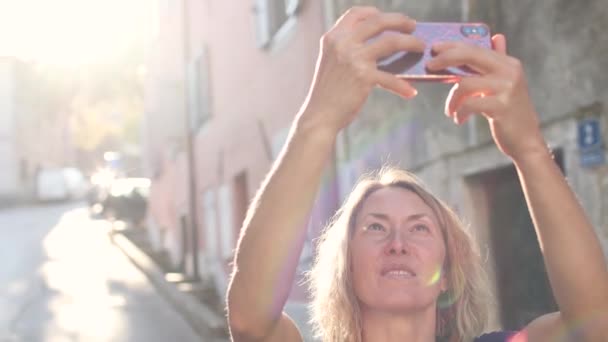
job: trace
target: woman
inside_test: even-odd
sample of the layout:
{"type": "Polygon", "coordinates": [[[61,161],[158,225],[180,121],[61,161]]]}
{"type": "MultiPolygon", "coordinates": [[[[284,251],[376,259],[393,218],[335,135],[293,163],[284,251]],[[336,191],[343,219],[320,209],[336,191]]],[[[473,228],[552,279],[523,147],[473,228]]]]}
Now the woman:
{"type": "MultiPolygon", "coordinates": [[[[322,341],[433,341],[440,339],[451,341],[506,341],[512,334],[501,332],[481,336],[485,322],[485,288],[477,254],[462,226],[448,207],[429,193],[406,171],[388,170],[359,184],[323,235],[311,277],[313,300],[313,322],[322,341]]],[[[422,51],[425,44],[412,36],[416,22],[400,14],[383,13],[372,7],[356,7],[345,13],[321,40],[321,50],[309,95],[294,121],[288,141],[250,208],[238,246],[227,300],[230,329],[234,341],[301,341],[301,337],[293,322],[282,311],[288,295],[305,235],[304,223],[313,203],[325,163],[330,155],[338,132],[354,119],[374,86],[380,86],[407,99],[416,96],[416,90],[408,83],[376,68],[376,60],[398,51],[422,51]],[[401,31],[402,35],[385,35],[370,44],[369,39],[386,30],[401,31]]],[[[591,226],[552,158],[540,131],[537,115],[529,97],[520,61],[507,55],[504,35],[492,37],[493,51],[452,42],[432,46],[436,55],[426,66],[433,71],[466,64],[480,75],[461,79],[446,100],[446,115],[459,124],[475,113],[482,113],[488,120],[496,145],[516,166],[543,253],[551,285],[561,311],[537,318],[515,336],[530,341],[550,341],[576,324],[577,340],[608,341],[608,274],[601,249],[591,226]]]]}

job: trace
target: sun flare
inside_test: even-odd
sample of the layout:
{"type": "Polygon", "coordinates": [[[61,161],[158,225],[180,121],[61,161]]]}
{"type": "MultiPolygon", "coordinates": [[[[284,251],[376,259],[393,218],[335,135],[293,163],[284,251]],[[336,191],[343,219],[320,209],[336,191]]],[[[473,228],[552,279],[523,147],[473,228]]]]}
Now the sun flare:
{"type": "Polygon", "coordinates": [[[0,55],[17,56],[21,58],[37,60],[46,63],[62,65],[75,65],[100,62],[121,54],[143,31],[150,5],[143,0],[57,0],[53,1],[37,0],[0,0],[0,55]]]}

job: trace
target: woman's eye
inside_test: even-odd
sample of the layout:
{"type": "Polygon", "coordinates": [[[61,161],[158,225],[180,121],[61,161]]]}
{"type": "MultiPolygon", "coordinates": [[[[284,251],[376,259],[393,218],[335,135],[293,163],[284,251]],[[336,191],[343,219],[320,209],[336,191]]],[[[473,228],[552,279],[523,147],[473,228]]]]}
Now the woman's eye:
{"type": "Polygon", "coordinates": [[[418,224],[420,225],[416,225],[413,227],[413,231],[430,231],[430,229],[425,225],[424,225],[418,224]]]}
{"type": "Polygon", "coordinates": [[[376,223],[374,223],[367,226],[367,230],[374,231],[384,231],[385,229],[383,225],[376,223]]]}

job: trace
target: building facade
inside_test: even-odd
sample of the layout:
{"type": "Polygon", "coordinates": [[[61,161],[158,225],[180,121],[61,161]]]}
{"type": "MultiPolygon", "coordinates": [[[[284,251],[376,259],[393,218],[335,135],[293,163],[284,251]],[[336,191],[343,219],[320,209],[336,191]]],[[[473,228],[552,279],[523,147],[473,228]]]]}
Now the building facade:
{"type": "Polygon", "coordinates": [[[6,58],[0,59],[0,111],[1,115],[0,134],[0,157],[2,158],[4,166],[0,177],[0,196],[6,200],[15,197],[21,196],[20,186],[21,180],[20,173],[20,163],[16,144],[15,129],[18,110],[16,100],[16,68],[17,60],[6,58]]]}
{"type": "Polygon", "coordinates": [[[150,25],[150,36],[146,46],[144,85],[144,114],[142,134],[143,140],[143,159],[148,175],[152,180],[149,209],[150,213],[149,230],[152,240],[158,248],[168,251],[173,262],[178,266],[183,268],[186,261],[186,250],[184,244],[187,238],[186,233],[180,226],[180,219],[186,215],[185,174],[183,150],[186,142],[185,125],[185,97],[183,35],[183,17],[182,2],[172,1],[155,1],[151,9],[154,19],[150,25]]]}
{"type": "MultiPolygon", "coordinates": [[[[492,326],[516,329],[543,313],[557,309],[552,297],[534,231],[514,167],[495,147],[485,119],[479,115],[460,127],[444,117],[444,101],[450,86],[438,84],[419,84],[419,96],[407,102],[380,90],[371,97],[357,122],[345,131],[337,152],[341,198],[360,173],[388,162],[415,171],[440,198],[445,200],[469,223],[487,261],[487,268],[491,276],[497,304],[491,318],[492,326]]],[[[509,54],[521,60],[526,71],[531,95],[541,119],[543,133],[567,179],[593,222],[605,252],[608,252],[608,216],[605,211],[607,190],[604,142],[606,138],[606,103],[608,92],[608,78],[603,71],[608,64],[604,56],[608,48],[608,40],[602,33],[607,27],[608,9],[603,1],[592,1],[583,7],[561,1],[513,3],[501,1],[430,1],[426,3],[396,0],[388,1],[358,1],[336,0],[336,14],[355,4],[374,4],[384,10],[406,13],[419,21],[487,22],[492,30],[506,34],[509,54]]]]}
{"type": "MultiPolygon", "coordinates": [[[[245,4],[239,2],[190,0],[175,2],[159,2],[159,30],[149,49],[147,61],[148,74],[145,88],[146,124],[145,129],[148,170],[153,180],[149,229],[157,247],[167,249],[175,265],[191,275],[197,274],[214,282],[221,296],[225,293],[234,248],[248,204],[285,140],[291,121],[304,100],[313,74],[320,37],[324,30],[323,2],[313,1],[258,1],[245,4]],[[162,91],[169,82],[169,78],[175,82],[175,92],[162,91]],[[194,173],[190,172],[188,163],[194,163],[194,173]],[[189,157],[189,142],[192,153],[189,157]]],[[[305,290],[301,286],[294,286],[292,315],[304,317],[305,290]]],[[[301,260],[310,262],[310,249],[301,260]]]]}
{"type": "Polygon", "coordinates": [[[41,169],[75,165],[76,153],[71,140],[69,121],[67,111],[63,111],[59,108],[46,106],[44,90],[40,90],[39,75],[35,69],[35,65],[13,57],[0,57],[0,159],[4,165],[0,173],[0,203],[14,203],[35,200],[36,175],[41,169]]]}

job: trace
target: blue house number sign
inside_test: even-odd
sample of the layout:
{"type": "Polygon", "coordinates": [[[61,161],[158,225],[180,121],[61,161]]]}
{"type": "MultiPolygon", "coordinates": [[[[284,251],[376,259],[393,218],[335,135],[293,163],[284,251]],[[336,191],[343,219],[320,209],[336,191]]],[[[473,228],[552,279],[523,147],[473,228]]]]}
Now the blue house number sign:
{"type": "Polygon", "coordinates": [[[603,145],[599,119],[595,118],[580,120],[578,126],[578,146],[580,157],[581,166],[586,167],[592,167],[605,164],[604,146],[603,145]]]}

